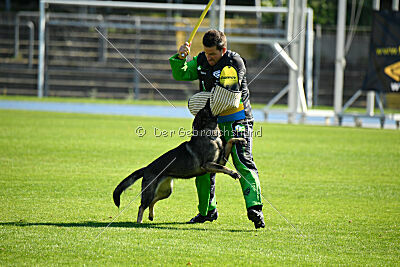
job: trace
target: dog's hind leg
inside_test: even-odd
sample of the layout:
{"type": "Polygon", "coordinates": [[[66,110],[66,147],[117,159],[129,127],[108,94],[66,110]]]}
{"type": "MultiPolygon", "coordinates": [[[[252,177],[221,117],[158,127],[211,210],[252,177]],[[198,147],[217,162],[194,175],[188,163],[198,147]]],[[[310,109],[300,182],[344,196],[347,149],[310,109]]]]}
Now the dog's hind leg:
{"type": "Polygon", "coordinates": [[[168,198],[171,195],[173,187],[173,178],[171,177],[167,177],[159,183],[156,189],[155,197],[154,198],[149,207],[149,217],[148,217],[150,221],[153,221],[154,217],[154,204],[160,200],[168,198]]]}
{"type": "Polygon", "coordinates": [[[227,161],[232,150],[233,144],[239,143],[245,146],[247,142],[244,138],[232,138],[226,143],[224,151],[224,157],[220,163],[221,165],[225,165],[227,161]]]}
{"type": "Polygon", "coordinates": [[[139,205],[139,209],[137,219],[137,223],[142,223],[143,215],[145,209],[142,208],[142,204],[140,207],[139,205]]]}
{"type": "Polygon", "coordinates": [[[157,188],[160,181],[162,181],[165,176],[157,177],[161,174],[154,174],[150,171],[146,173],[145,173],[142,180],[142,186],[141,184],[142,189],[141,196],[141,204],[139,208],[137,220],[138,223],[141,223],[143,218],[143,214],[145,210],[149,207],[155,197],[156,188],[157,188]]]}

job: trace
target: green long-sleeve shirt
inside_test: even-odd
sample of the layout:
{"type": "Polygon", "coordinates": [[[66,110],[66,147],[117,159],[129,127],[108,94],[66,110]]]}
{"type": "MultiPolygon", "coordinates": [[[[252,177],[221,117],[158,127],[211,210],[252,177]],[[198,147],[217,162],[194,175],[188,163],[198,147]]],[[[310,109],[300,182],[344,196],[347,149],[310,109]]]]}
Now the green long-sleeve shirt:
{"type": "Polygon", "coordinates": [[[175,80],[182,81],[191,81],[196,80],[198,79],[197,64],[197,56],[193,57],[193,60],[187,62],[185,59],[180,59],[178,58],[178,54],[174,54],[169,60],[171,66],[173,77],[175,80]]]}

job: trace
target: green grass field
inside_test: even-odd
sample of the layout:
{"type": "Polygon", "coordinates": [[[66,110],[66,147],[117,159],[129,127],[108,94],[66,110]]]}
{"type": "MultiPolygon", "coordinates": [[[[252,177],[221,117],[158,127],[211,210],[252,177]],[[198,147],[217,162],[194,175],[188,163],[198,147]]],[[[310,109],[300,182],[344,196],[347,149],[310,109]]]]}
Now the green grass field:
{"type": "Polygon", "coordinates": [[[220,217],[216,222],[187,226],[186,221],[197,214],[197,199],[194,180],[175,180],[174,192],[169,199],[161,201],[155,206],[155,221],[149,222],[146,212],[143,225],[134,224],[139,204],[140,182],[122,195],[122,208],[133,202],[109,227],[105,228],[119,212],[112,202],[112,191],[125,176],[187,139],[174,134],[170,137],[154,137],[153,128],[178,131],[180,127],[191,129],[191,120],[119,116],[106,116],[0,110],[0,266],[31,265],[176,265],[180,266],[221,265],[400,265],[400,131],[388,130],[268,124],[256,123],[255,130],[262,128],[262,136],[254,139],[254,157],[259,170],[263,196],[293,223],[305,237],[301,236],[264,200],[266,228],[258,231],[247,218],[239,182],[225,175],[217,175],[217,198],[220,217]],[[148,133],[140,139],[135,133],[136,126],[143,126],[148,133]]]}

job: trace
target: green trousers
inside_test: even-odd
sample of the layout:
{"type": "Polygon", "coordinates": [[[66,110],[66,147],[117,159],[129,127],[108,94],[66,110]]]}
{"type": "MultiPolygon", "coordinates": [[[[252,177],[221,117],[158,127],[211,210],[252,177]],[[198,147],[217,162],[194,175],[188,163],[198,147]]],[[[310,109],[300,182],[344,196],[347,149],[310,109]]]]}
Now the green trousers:
{"type": "MultiPolygon", "coordinates": [[[[258,171],[254,162],[252,154],[252,139],[253,121],[239,121],[219,123],[219,127],[226,142],[233,137],[240,137],[245,138],[247,142],[246,147],[236,143],[232,148],[231,156],[235,167],[242,177],[239,181],[241,186],[245,202],[247,208],[257,205],[262,205],[260,184],[258,175],[258,171]]],[[[206,175],[196,177],[196,186],[199,202],[198,209],[201,215],[207,216],[208,211],[216,209],[215,186],[215,174],[204,174],[206,175]]],[[[227,162],[228,169],[233,167],[227,162]]]]}

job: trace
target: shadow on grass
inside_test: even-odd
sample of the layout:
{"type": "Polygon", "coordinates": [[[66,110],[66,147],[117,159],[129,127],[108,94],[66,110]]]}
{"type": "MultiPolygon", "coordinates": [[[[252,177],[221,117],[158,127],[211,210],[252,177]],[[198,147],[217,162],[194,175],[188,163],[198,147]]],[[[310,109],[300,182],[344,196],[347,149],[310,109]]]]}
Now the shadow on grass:
{"type": "Polygon", "coordinates": [[[109,222],[100,222],[92,221],[64,223],[42,222],[33,223],[22,221],[16,222],[0,222],[0,226],[17,226],[21,227],[40,226],[70,227],[80,227],[103,228],[107,227],[112,228],[149,228],[169,230],[187,230],[210,231],[215,231],[222,232],[220,231],[231,232],[252,232],[255,230],[245,229],[212,229],[193,227],[193,225],[188,224],[184,222],[172,222],[150,223],[145,223],[139,224],[135,222],[114,222],[110,224],[109,222]],[[189,227],[176,227],[180,225],[185,225],[189,227]]]}

